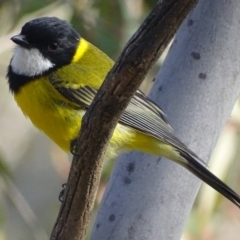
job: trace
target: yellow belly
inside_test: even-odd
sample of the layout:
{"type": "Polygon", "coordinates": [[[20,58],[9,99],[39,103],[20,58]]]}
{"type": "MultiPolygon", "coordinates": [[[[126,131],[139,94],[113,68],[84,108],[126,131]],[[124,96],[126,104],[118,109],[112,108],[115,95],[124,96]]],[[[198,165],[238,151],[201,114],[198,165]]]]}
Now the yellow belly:
{"type": "Polygon", "coordinates": [[[66,104],[64,104],[65,100],[51,85],[44,77],[35,81],[31,82],[26,85],[14,96],[17,103],[21,109],[25,116],[29,117],[32,122],[36,127],[42,131],[54,141],[58,145],[65,151],[69,151],[70,141],[74,139],[77,135],[80,128],[80,121],[84,113],[83,110],[74,111],[66,104]],[[62,99],[64,100],[62,106],[59,105],[62,99]]]}
{"type": "MultiPolygon", "coordinates": [[[[16,101],[24,114],[29,117],[33,124],[50,138],[61,148],[66,151],[69,151],[70,147],[70,142],[78,136],[82,117],[85,113],[85,110],[76,110],[70,107],[72,103],[59,94],[45,78],[41,78],[26,85],[14,96],[16,101]],[[59,104],[62,100],[62,105],[59,104]]],[[[131,128],[118,124],[114,132],[110,142],[107,154],[107,158],[115,158],[121,151],[132,150],[140,150],[152,154],[166,156],[170,146],[166,146],[165,144],[154,138],[131,128]]]]}
{"type": "MultiPolygon", "coordinates": [[[[75,110],[68,105],[68,100],[60,95],[45,78],[41,78],[26,85],[14,96],[17,103],[21,109],[25,116],[27,116],[37,128],[45,133],[50,138],[61,148],[66,151],[69,151],[70,147],[70,142],[77,137],[80,129],[81,120],[86,110],[75,110]],[[59,103],[62,99],[62,103],[60,106],[59,103]]],[[[109,149],[109,158],[115,157],[122,147],[123,149],[124,142],[128,141],[134,133],[134,131],[132,131],[123,126],[119,125],[114,132],[114,137],[111,142],[109,149]]]]}

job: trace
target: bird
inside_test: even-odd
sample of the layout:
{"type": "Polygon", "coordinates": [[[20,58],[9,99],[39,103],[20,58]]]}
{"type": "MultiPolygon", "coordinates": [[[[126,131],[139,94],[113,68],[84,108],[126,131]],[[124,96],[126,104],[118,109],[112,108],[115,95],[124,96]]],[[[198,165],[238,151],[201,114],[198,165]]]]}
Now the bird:
{"type": "MultiPolygon", "coordinates": [[[[26,117],[30,119],[37,128],[42,131],[60,147],[65,151],[69,152],[73,143],[77,138],[81,125],[81,120],[90,105],[107,74],[114,65],[114,61],[103,52],[82,37],[68,22],[55,17],[42,17],[31,20],[23,25],[20,34],[14,36],[10,39],[16,44],[8,67],[6,76],[10,90],[16,102],[26,117]]],[[[179,164],[224,196],[238,207],[240,207],[240,196],[207,169],[207,165],[192,151],[174,135],[173,129],[167,120],[167,116],[162,109],[141,91],[137,90],[133,97],[121,116],[111,138],[106,154],[106,159],[113,159],[122,152],[126,151],[139,150],[146,153],[167,158],[179,164]]]]}

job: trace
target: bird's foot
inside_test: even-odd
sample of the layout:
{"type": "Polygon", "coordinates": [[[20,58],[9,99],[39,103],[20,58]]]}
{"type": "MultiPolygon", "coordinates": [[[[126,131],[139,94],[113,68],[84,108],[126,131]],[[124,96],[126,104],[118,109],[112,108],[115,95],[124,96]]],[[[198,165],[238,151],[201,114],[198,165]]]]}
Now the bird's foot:
{"type": "Polygon", "coordinates": [[[71,141],[70,144],[70,150],[71,154],[75,156],[79,156],[78,151],[77,139],[75,139],[71,141]]]}
{"type": "Polygon", "coordinates": [[[62,183],[62,188],[63,188],[59,194],[59,198],[58,196],[60,202],[63,202],[65,193],[66,185],[67,185],[65,182],[63,185],[62,183]]]}

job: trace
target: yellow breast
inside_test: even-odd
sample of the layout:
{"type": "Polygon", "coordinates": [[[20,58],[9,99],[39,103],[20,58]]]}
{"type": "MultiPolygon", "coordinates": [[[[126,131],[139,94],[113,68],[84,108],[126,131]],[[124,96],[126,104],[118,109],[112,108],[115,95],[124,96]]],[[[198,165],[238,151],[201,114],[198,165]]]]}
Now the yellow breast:
{"type": "Polygon", "coordinates": [[[68,104],[67,100],[62,97],[53,87],[46,78],[42,77],[34,81],[30,82],[26,85],[14,96],[17,103],[21,109],[25,116],[29,117],[33,124],[47,135],[63,149],[69,152],[70,141],[76,138],[80,128],[80,121],[85,111],[83,110],[75,110],[71,108],[68,104]]]}

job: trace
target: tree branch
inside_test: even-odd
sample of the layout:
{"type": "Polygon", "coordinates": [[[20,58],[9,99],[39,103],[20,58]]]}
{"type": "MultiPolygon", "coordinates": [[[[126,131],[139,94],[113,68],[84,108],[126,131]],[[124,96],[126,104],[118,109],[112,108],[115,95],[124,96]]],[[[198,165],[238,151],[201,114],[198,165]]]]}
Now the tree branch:
{"type": "Polygon", "coordinates": [[[67,187],[65,192],[66,196],[62,205],[51,236],[51,240],[60,239],[70,239],[72,240],[84,238],[89,221],[91,211],[93,207],[96,193],[99,184],[104,157],[108,144],[110,138],[119,118],[137,89],[143,80],[147,72],[156,61],[171,40],[177,29],[186,16],[198,1],[196,0],[163,0],[158,2],[148,17],[147,17],[138,30],[129,41],[123,51],[113,68],[109,73],[91,105],[85,115],[82,121],[82,130],[78,139],[79,151],[80,157],[74,157],[71,167],[67,187]]]}

